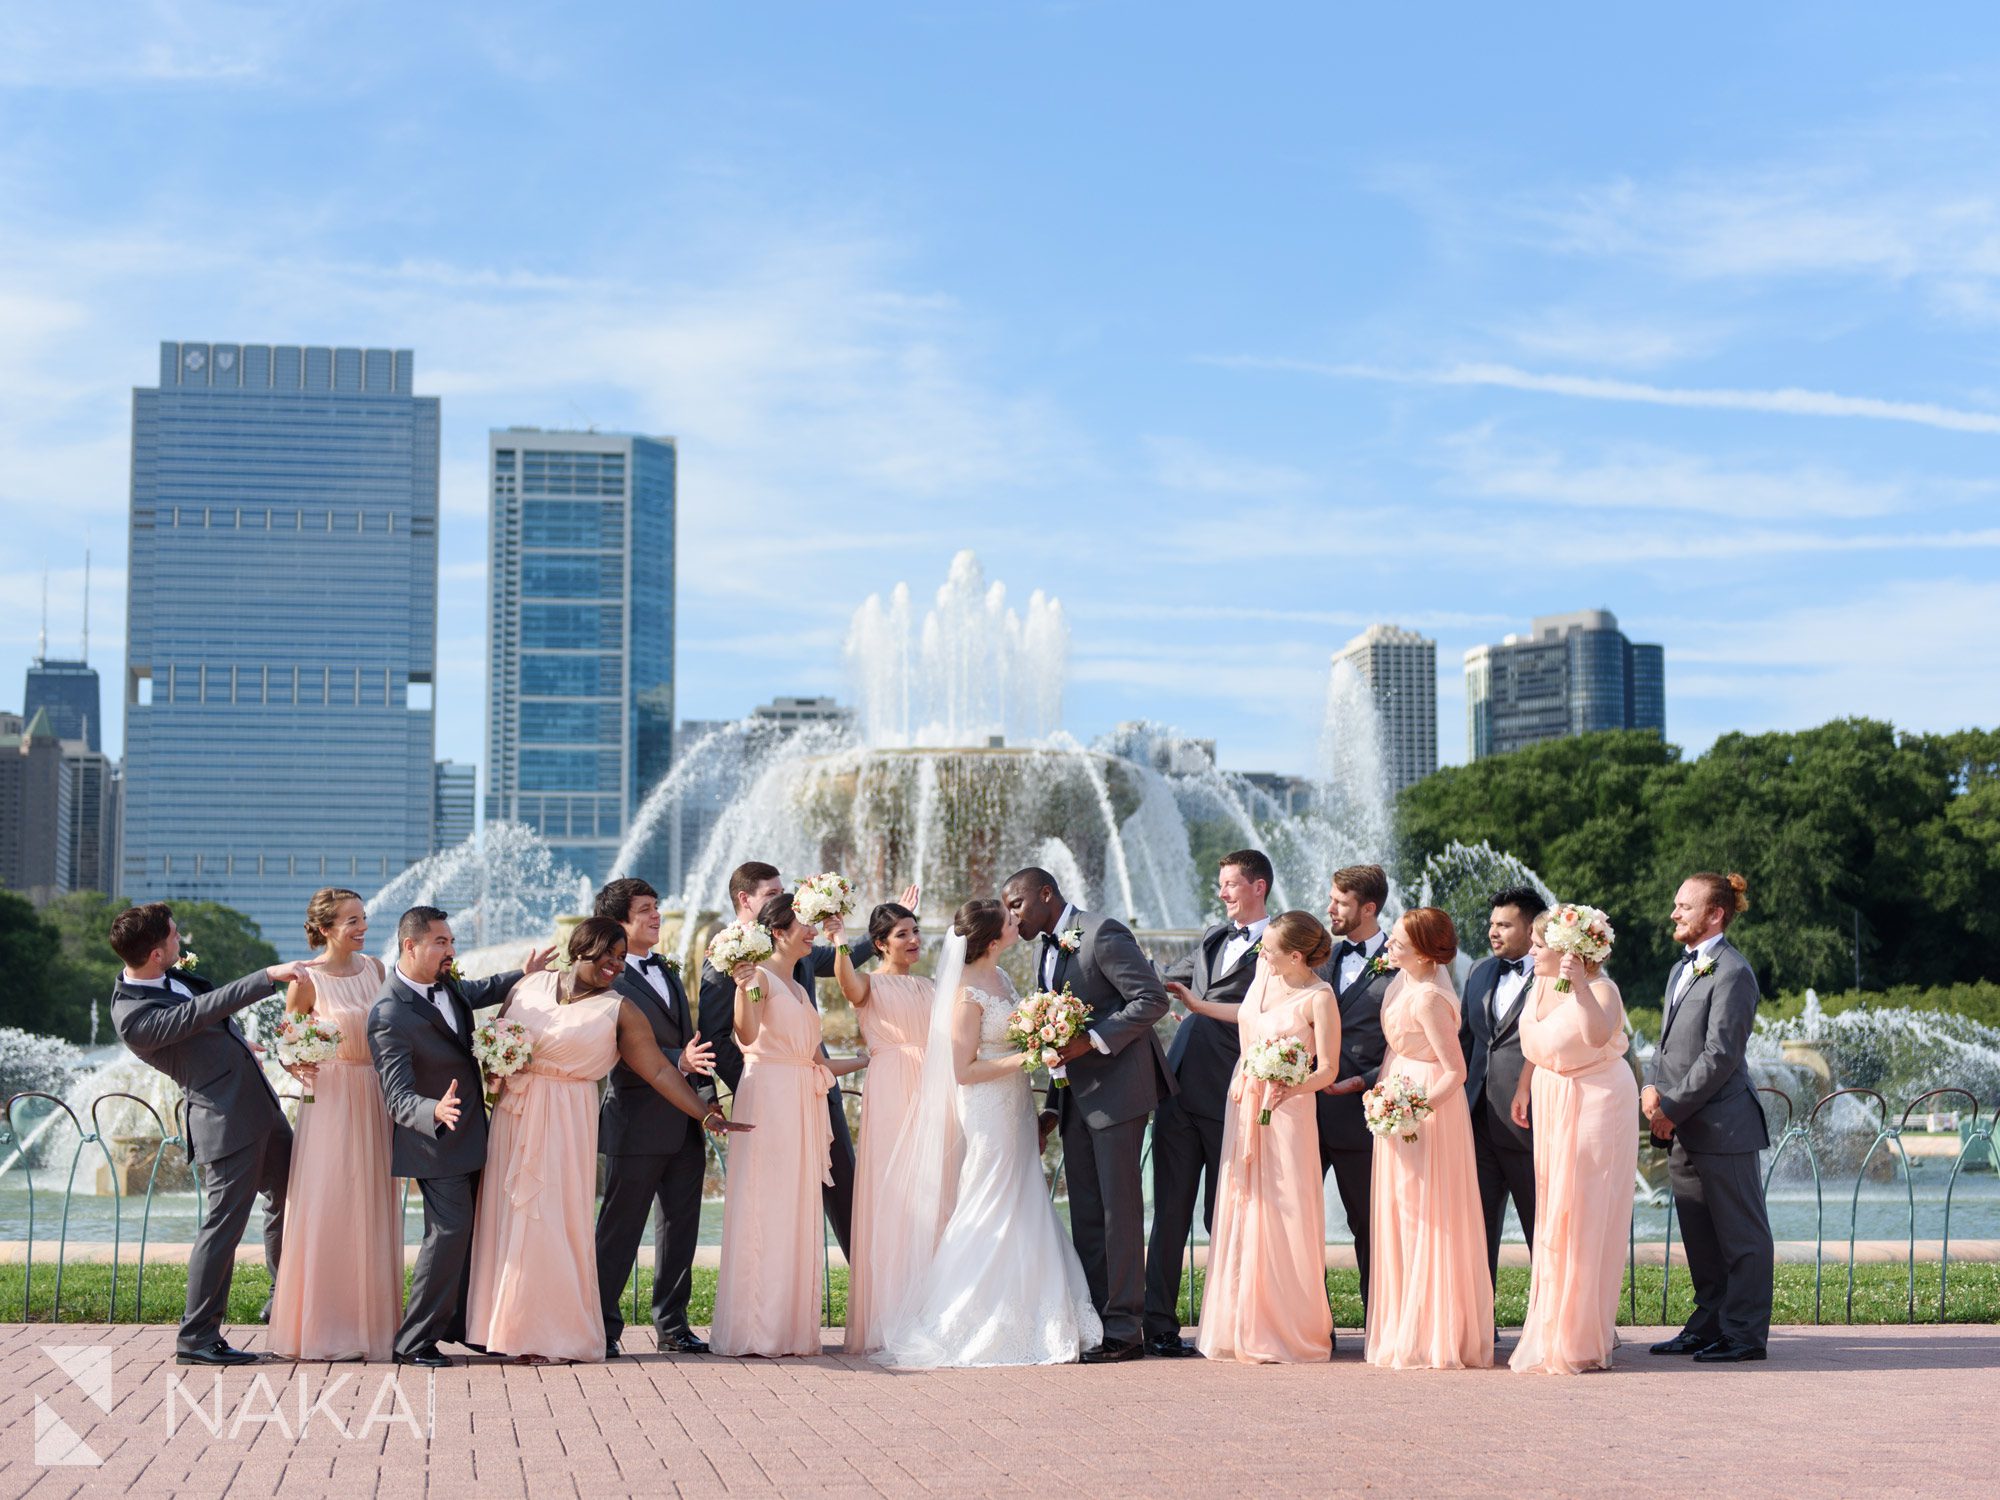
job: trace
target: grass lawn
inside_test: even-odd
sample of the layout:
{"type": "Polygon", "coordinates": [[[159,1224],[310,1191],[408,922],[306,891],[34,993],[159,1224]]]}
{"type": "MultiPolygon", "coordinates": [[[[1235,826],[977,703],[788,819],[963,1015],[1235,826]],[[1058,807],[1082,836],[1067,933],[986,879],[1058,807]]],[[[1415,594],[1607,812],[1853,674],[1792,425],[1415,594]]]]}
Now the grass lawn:
{"type": "MultiPolygon", "coordinates": [[[[127,1322],[177,1323],[183,1303],[186,1272],[176,1264],[146,1268],[143,1317],[137,1305],[137,1281],[130,1266],[119,1268],[116,1316],[110,1312],[111,1266],[80,1263],[66,1268],[62,1278],[61,1321],[82,1323],[127,1322]]],[[[2000,1323],[2000,1262],[1952,1264],[1946,1320],[1953,1323],[2000,1323]]],[[[1901,1324],[1908,1320],[1907,1270],[1903,1266],[1863,1265],[1856,1272],[1854,1324],[1901,1324]]],[[[1684,1271],[1677,1269],[1665,1318],[1660,1315],[1661,1271],[1640,1267],[1636,1320],[1628,1318],[1629,1298],[1620,1298],[1619,1322],[1679,1325],[1690,1312],[1690,1285],[1684,1271]]],[[[1814,1322],[1813,1267],[1783,1264],[1776,1268],[1775,1324],[1798,1324],[1814,1322]]],[[[262,1266],[242,1266],[234,1274],[228,1322],[251,1324],[270,1290],[269,1278],[262,1266]]],[[[1503,1327],[1518,1327],[1526,1310],[1528,1270],[1503,1267],[1497,1300],[1498,1320],[1503,1327]]],[[[1336,1320],[1341,1327],[1357,1327],[1361,1319],[1358,1276],[1353,1270],[1335,1270],[1327,1278],[1336,1320]]],[[[1829,1264],[1822,1275],[1822,1321],[1846,1322],[1846,1266],[1829,1264]]],[[[0,1264],[0,1322],[22,1321],[24,1266],[0,1264]]],[[[1939,1264],[1919,1262],[1917,1269],[1917,1323],[1938,1322],[1939,1264]]],[[[53,1265],[37,1264],[34,1275],[32,1321],[51,1321],[56,1279],[53,1265]]],[[[714,1270],[695,1269],[690,1319],[701,1326],[711,1321],[716,1277],[714,1270]]],[[[845,1317],[846,1272],[833,1270],[828,1326],[840,1326],[845,1317]]],[[[632,1315],[628,1290],[628,1321],[644,1329],[651,1273],[641,1266],[638,1317],[632,1315]]]]}

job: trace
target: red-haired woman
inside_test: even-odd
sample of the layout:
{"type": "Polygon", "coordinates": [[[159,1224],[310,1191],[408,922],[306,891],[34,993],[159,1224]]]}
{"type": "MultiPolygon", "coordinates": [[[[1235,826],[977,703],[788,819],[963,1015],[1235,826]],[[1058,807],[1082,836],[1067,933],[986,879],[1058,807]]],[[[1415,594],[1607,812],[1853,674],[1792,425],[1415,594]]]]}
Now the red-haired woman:
{"type": "Polygon", "coordinates": [[[1458,949],[1450,916],[1437,908],[1416,908],[1398,919],[1384,952],[1399,974],[1386,994],[1380,1014],[1387,1051],[1379,1076],[1382,1085],[1401,1075],[1422,1087],[1433,1110],[1417,1127],[1415,1140],[1378,1135],[1374,1148],[1371,1225],[1372,1261],[1365,1353],[1369,1363],[1394,1368],[1484,1368],[1493,1364],[1493,1289],[1487,1273],[1484,1220],[1475,1169],[1470,1114],[1463,1087],[1467,1073],[1459,1041],[1459,1009],[1447,968],[1458,949]]]}

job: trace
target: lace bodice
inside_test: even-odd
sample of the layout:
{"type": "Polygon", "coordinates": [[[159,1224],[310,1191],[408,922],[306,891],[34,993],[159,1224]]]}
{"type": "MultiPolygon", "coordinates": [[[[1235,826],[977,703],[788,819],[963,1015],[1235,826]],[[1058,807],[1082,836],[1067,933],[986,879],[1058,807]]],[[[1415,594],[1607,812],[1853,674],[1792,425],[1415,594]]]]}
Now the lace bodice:
{"type": "Polygon", "coordinates": [[[982,1012],[981,1039],[977,1055],[983,1059],[994,1059],[1010,1055],[1015,1049],[1007,1037],[1008,1022],[1020,999],[1003,971],[1000,976],[1005,993],[996,994],[969,984],[961,985],[961,997],[977,1002],[982,1012]]]}

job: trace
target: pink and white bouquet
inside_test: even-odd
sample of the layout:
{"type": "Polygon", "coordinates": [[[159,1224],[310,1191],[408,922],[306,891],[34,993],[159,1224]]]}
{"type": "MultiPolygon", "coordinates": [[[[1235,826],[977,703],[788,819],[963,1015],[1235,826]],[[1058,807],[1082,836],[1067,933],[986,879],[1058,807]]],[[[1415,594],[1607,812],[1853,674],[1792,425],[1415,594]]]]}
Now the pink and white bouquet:
{"type": "Polygon", "coordinates": [[[1380,1137],[1398,1136],[1407,1143],[1416,1141],[1420,1122],[1434,1112],[1423,1086],[1405,1075],[1392,1075],[1367,1090],[1362,1097],[1365,1120],[1369,1132],[1380,1137]]]}
{"type": "Polygon", "coordinates": [[[801,882],[794,895],[794,910],[799,919],[814,927],[833,917],[845,918],[853,911],[854,903],[852,885],[843,875],[829,872],[813,876],[801,882]]]}
{"type": "MultiPolygon", "coordinates": [[[[281,1061],[294,1066],[316,1066],[335,1057],[342,1040],[342,1034],[338,1028],[323,1024],[309,1015],[287,1014],[276,1026],[276,1044],[281,1061]]],[[[302,1105],[314,1102],[315,1096],[309,1085],[302,1097],[302,1105]]]]}
{"type": "MultiPolygon", "coordinates": [[[[769,960],[775,951],[770,932],[758,922],[732,923],[720,929],[710,940],[707,951],[707,962],[719,973],[730,975],[743,964],[761,964],[769,960]]],[[[760,1003],[764,997],[761,985],[753,983],[746,992],[753,1003],[760,1003]]]]}
{"type": "Polygon", "coordinates": [[[1029,1072],[1040,1066],[1047,1066],[1056,1087],[1068,1087],[1066,1068],[1059,1062],[1058,1051],[1088,1029],[1089,1007],[1066,987],[1060,993],[1040,989],[1023,998],[1009,1018],[1006,1038],[1023,1053],[1022,1067],[1029,1072]]]}
{"type": "MultiPolygon", "coordinates": [[[[1600,966],[1612,951],[1615,933],[1604,912],[1594,907],[1572,903],[1565,903],[1556,907],[1551,914],[1542,940],[1545,947],[1559,954],[1574,954],[1580,961],[1600,966]]],[[[1568,979],[1558,978],[1554,988],[1559,992],[1569,992],[1572,987],[1568,979]]]]}
{"type": "MultiPolygon", "coordinates": [[[[1242,1065],[1245,1076],[1267,1084],[1277,1084],[1295,1088],[1304,1082],[1313,1070],[1311,1054],[1303,1041],[1293,1036],[1265,1038],[1244,1051],[1242,1065]]],[[[1267,1091],[1265,1105],[1260,1112],[1259,1125],[1269,1125],[1272,1115],[1267,1091]]]]}
{"type": "Polygon", "coordinates": [[[498,1018],[479,1025],[473,1033],[472,1049],[486,1079],[484,1095],[486,1105],[491,1108],[498,1098],[499,1081],[525,1069],[532,1060],[532,1036],[521,1022],[498,1018]]]}

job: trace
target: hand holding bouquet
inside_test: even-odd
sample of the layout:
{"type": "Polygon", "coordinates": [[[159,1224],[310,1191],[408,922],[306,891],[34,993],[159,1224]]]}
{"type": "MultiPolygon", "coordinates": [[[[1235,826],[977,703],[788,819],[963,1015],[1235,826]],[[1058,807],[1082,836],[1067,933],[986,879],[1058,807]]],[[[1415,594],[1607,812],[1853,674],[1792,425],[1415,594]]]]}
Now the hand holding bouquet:
{"type": "Polygon", "coordinates": [[[1068,1087],[1066,1071],[1059,1058],[1059,1050],[1088,1029],[1089,1008],[1066,987],[1061,993],[1038,989],[1023,999],[1009,1018],[1007,1039],[1023,1053],[1022,1066],[1027,1072],[1046,1065],[1056,1087],[1068,1087]]]}
{"type": "Polygon", "coordinates": [[[498,1097],[498,1081],[527,1068],[532,1058],[532,1039],[525,1026],[515,1021],[500,1018],[481,1024],[473,1034],[472,1049],[486,1079],[484,1099],[490,1109],[498,1097]]]}
{"type": "MultiPolygon", "coordinates": [[[[1266,1083],[1295,1088],[1304,1083],[1312,1070],[1311,1056],[1304,1042],[1295,1035],[1263,1039],[1244,1052],[1242,1065],[1245,1076],[1266,1083]]],[[[1272,1113],[1267,1090],[1265,1106],[1261,1110],[1258,1124],[1267,1126],[1271,1123],[1272,1113]]]]}
{"type": "Polygon", "coordinates": [[[816,928],[829,919],[847,917],[853,911],[854,901],[851,883],[841,874],[828,872],[803,880],[794,895],[794,910],[799,919],[816,928]]]}
{"type": "MultiPolygon", "coordinates": [[[[1604,911],[1586,905],[1565,903],[1553,909],[1542,940],[1546,948],[1560,954],[1573,954],[1582,962],[1600,966],[1611,952],[1615,934],[1604,911]]],[[[1554,987],[1559,992],[1569,992],[1573,986],[1567,978],[1558,978],[1554,987]]]]}
{"type": "Polygon", "coordinates": [[[1419,1124],[1434,1111],[1422,1086],[1407,1076],[1395,1075],[1380,1081],[1364,1093],[1363,1102],[1366,1125],[1371,1133],[1379,1137],[1398,1136],[1405,1142],[1415,1142],[1419,1124]]]}
{"type": "MultiPolygon", "coordinates": [[[[756,922],[731,924],[721,929],[711,938],[707,951],[707,962],[720,973],[733,976],[738,968],[746,964],[760,964],[770,959],[775,949],[769,930],[756,922]]],[[[752,982],[747,991],[752,1003],[760,1003],[763,998],[762,986],[752,982]]]]}
{"type": "MultiPolygon", "coordinates": [[[[343,1038],[339,1029],[319,1023],[309,1014],[301,1015],[287,1014],[276,1027],[276,1041],[280,1059],[289,1066],[312,1067],[332,1059],[336,1054],[343,1038]]],[[[302,1098],[303,1105],[315,1102],[312,1087],[309,1083],[302,1098]]]]}

